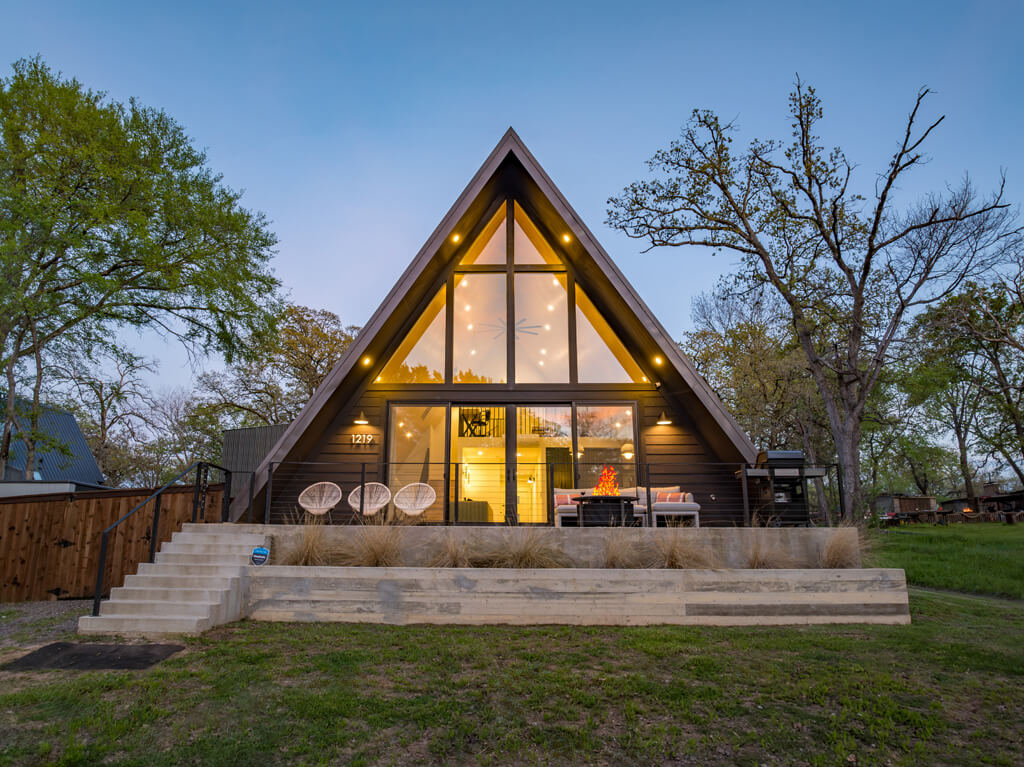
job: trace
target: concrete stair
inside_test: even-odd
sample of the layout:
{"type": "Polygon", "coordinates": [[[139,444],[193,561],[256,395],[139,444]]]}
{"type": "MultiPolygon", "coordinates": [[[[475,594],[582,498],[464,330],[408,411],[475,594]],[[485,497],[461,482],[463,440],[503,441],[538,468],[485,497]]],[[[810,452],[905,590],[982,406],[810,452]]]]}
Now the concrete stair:
{"type": "Polygon", "coordinates": [[[124,585],[112,589],[110,598],[102,603],[99,616],[85,616],[79,619],[78,632],[84,634],[156,637],[177,634],[198,634],[214,626],[242,618],[250,555],[253,547],[267,544],[265,535],[245,532],[230,524],[187,524],[162,546],[153,563],[140,564],[137,574],[127,576],[124,585]]]}

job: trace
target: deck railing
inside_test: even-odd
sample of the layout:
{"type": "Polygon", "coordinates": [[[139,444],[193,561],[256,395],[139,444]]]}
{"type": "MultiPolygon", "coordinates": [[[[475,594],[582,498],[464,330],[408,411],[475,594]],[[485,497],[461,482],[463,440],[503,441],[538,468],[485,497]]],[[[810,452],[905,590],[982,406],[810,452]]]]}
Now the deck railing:
{"type": "MultiPolygon", "coordinates": [[[[823,523],[839,518],[838,476],[834,466],[779,470],[756,469],[746,464],[681,462],[670,463],[582,462],[573,463],[403,462],[280,462],[268,466],[261,499],[251,495],[243,519],[267,524],[301,520],[304,513],[297,501],[301,491],[315,482],[331,481],[342,490],[342,501],[324,518],[335,525],[365,521],[364,506],[350,506],[348,499],[354,490],[370,482],[385,484],[393,494],[406,485],[422,481],[435,490],[436,502],[424,511],[419,521],[429,524],[553,524],[555,490],[592,490],[605,466],[613,468],[621,491],[644,487],[638,502],[649,510],[658,490],[678,487],[681,492],[692,492],[701,508],[701,523],[734,526],[823,523]]],[[[397,513],[392,502],[372,519],[390,518],[397,513]]]]}

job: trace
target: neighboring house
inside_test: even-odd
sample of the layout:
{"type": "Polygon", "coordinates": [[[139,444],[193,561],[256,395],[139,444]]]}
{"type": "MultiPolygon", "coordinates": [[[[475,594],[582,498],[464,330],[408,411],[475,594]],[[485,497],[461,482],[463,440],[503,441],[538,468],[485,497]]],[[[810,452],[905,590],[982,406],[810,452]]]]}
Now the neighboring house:
{"type": "MultiPolygon", "coordinates": [[[[255,468],[254,509],[278,522],[295,512],[298,493],[312,482],[326,479],[339,485],[346,496],[363,481],[382,482],[394,491],[408,483],[426,482],[438,493],[422,520],[551,525],[554,494],[594,487],[607,466],[612,467],[621,486],[679,486],[699,504],[702,525],[743,525],[747,502],[738,470],[756,459],[754,446],[515,133],[510,128],[316,393],[255,468]]],[[[231,517],[238,519],[248,508],[248,495],[235,494],[231,517]]],[[[337,300],[359,287],[347,283],[338,265],[337,300]]],[[[663,280],[684,284],[686,260],[663,280]]]]}
{"type": "MultiPolygon", "coordinates": [[[[21,414],[17,415],[4,481],[0,486],[0,496],[47,493],[101,486],[104,479],[99,467],[74,416],[65,410],[42,404],[37,429],[67,449],[66,453],[40,442],[37,448],[32,476],[26,479],[24,475],[27,457],[27,447],[21,437],[29,428],[29,418],[21,414]]],[[[31,406],[30,402],[19,399],[20,413],[26,412],[31,406]]],[[[0,393],[0,412],[6,411],[6,397],[0,393]]]]}

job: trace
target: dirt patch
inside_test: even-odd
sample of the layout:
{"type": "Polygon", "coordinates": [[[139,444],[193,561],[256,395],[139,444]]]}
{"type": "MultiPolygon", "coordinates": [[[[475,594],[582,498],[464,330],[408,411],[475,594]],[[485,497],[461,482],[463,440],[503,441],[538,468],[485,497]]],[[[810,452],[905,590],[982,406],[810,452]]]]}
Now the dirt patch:
{"type": "Polygon", "coordinates": [[[45,601],[14,603],[7,603],[0,605],[0,656],[8,654],[3,651],[15,648],[25,648],[69,638],[75,635],[79,617],[90,613],[92,606],[92,600],[52,600],[45,601]]]}

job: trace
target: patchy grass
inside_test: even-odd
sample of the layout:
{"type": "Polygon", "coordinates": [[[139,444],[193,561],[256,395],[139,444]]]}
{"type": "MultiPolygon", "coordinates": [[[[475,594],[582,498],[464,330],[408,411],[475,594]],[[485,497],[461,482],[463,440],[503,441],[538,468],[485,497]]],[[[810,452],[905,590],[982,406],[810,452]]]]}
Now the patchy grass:
{"type": "Polygon", "coordinates": [[[912,594],[912,627],[700,628],[454,627],[239,623],[188,641],[185,653],[143,672],[0,672],[0,764],[230,765],[245,764],[579,764],[825,765],[1020,764],[1024,759],[1024,646],[1024,607],[1014,603],[926,593],[912,594]]]}
{"type": "Polygon", "coordinates": [[[922,524],[890,529],[879,534],[876,548],[866,563],[874,566],[903,568],[906,572],[908,583],[943,589],[1024,599],[1024,525],[987,524],[980,523],[939,526],[922,524]]]}

